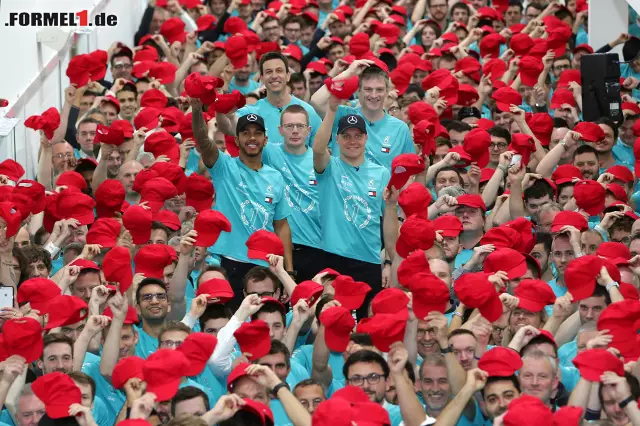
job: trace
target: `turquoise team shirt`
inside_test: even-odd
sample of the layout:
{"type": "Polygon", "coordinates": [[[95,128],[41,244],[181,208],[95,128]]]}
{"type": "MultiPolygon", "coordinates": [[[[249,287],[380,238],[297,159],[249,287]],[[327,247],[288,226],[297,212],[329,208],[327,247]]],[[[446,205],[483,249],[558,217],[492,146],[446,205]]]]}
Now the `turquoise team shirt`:
{"type": "MultiPolygon", "coordinates": [[[[390,171],[393,158],[404,153],[415,153],[415,146],[407,124],[400,120],[386,113],[383,118],[375,122],[370,122],[366,118],[365,121],[368,136],[365,148],[365,155],[366,159],[378,165],[382,165],[390,171]]],[[[332,131],[332,138],[329,146],[333,156],[339,156],[340,151],[337,145],[337,130],[339,121],[341,117],[352,114],[364,117],[361,108],[348,107],[340,105],[337,110],[332,131]]]]}
{"type": "Polygon", "coordinates": [[[238,110],[236,113],[237,118],[252,113],[256,114],[262,117],[265,123],[269,143],[275,143],[280,144],[284,142],[283,136],[279,133],[279,128],[281,113],[290,105],[300,105],[306,110],[309,116],[309,123],[311,128],[311,132],[307,139],[307,145],[310,146],[315,137],[315,135],[321,124],[322,120],[312,107],[307,103],[292,95],[290,104],[278,108],[270,104],[266,98],[260,99],[255,105],[246,105],[238,110]]]}
{"type": "MultiPolygon", "coordinates": [[[[293,352],[292,361],[294,360],[306,370],[309,375],[312,373],[312,363],[313,345],[304,345],[293,352]]],[[[334,352],[330,352],[328,364],[332,370],[334,380],[339,380],[344,382],[344,378],[342,369],[344,365],[344,360],[341,353],[334,352]]]]}
{"type": "Polygon", "coordinates": [[[293,424],[288,417],[284,408],[282,404],[279,400],[275,399],[271,399],[269,404],[274,418],[274,426],[293,426],[293,424]]]}
{"type": "Polygon", "coordinates": [[[574,340],[563,345],[558,349],[558,357],[560,361],[561,366],[573,367],[573,360],[577,354],[577,340],[574,340]]]}
{"type": "Polygon", "coordinates": [[[633,151],[633,146],[626,145],[619,137],[617,141],[613,147],[612,152],[617,162],[628,167],[633,167],[635,163],[635,157],[633,151]]]}
{"type": "Polygon", "coordinates": [[[244,95],[246,95],[256,90],[260,87],[260,83],[256,81],[251,78],[249,78],[247,86],[241,86],[237,85],[235,77],[233,77],[229,84],[229,92],[232,92],[233,90],[237,90],[244,95]]]}
{"type": "Polygon", "coordinates": [[[291,216],[287,219],[292,233],[293,243],[317,248],[321,248],[320,239],[320,221],[318,205],[318,185],[313,166],[313,153],[311,149],[307,149],[303,155],[296,155],[286,152],[284,144],[278,145],[269,143],[263,150],[263,162],[280,172],[285,182],[284,193],[285,200],[291,210],[291,216]]]}
{"type": "Polygon", "coordinates": [[[258,171],[249,168],[242,163],[239,158],[234,158],[221,154],[213,167],[209,169],[216,192],[216,204],[215,209],[223,213],[231,224],[232,232],[222,232],[212,250],[215,254],[224,255],[239,261],[267,265],[266,261],[249,260],[244,242],[257,230],[265,229],[274,232],[273,221],[288,218],[292,212],[285,199],[285,184],[282,175],[276,170],[264,164],[258,171]]]}
{"type": "Polygon", "coordinates": [[[146,333],[143,329],[144,328],[134,325],[134,329],[138,334],[138,342],[135,348],[135,355],[145,359],[153,353],[157,351],[158,347],[158,339],[151,336],[146,333]]]}
{"type": "MultiPolygon", "coordinates": [[[[102,403],[100,416],[108,418],[108,425],[113,425],[118,415],[127,400],[124,392],[114,389],[112,385],[100,372],[100,358],[93,354],[86,354],[90,357],[85,356],[82,367],[82,372],[90,376],[96,382],[96,400],[100,399],[102,403]]],[[[97,407],[97,403],[93,410],[95,411],[97,407]]]]}
{"type": "Polygon", "coordinates": [[[380,226],[384,205],[382,194],[390,179],[390,172],[384,167],[366,160],[357,168],[346,163],[339,157],[331,157],[323,173],[316,173],[319,186],[322,239],[322,246],[325,251],[342,256],[370,263],[379,264],[381,247],[380,226]]]}

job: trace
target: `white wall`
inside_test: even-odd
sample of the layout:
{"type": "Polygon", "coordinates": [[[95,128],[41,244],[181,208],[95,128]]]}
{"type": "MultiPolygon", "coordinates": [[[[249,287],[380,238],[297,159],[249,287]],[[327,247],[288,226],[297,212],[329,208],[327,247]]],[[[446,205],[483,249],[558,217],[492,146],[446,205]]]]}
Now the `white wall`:
{"type": "MultiPolygon", "coordinates": [[[[616,39],[622,32],[626,32],[628,27],[628,5],[636,6],[640,4],[640,0],[601,0],[591,0],[589,3],[589,20],[588,24],[589,40],[589,44],[596,50],[608,43],[616,39]]],[[[623,60],[621,53],[622,49],[621,46],[614,49],[615,52],[620,54],[620,60],[623,60]]]]}
{"type": "Polygon", "coordinates": [[[0,82],[0,98],[7,99],[10,103],[8,107],[0,109],[0,130],[7,122],[6,118],[19,118],[19,122],[7,136],[0,135],[0,161],[11,157],[25,166],[27,177],[33,178],[36,172],[39,137],[38,133],[24,127],[23,122],[30,115],[39,114],[48,108],[54,106],[61,110],[64,88],[70,84],[65,74],[68,63],[73,55],[84,53],[97,49],[107,50],[114,41],[121,41],[133,47],[133,37],[138,27],[147,2],[143,0],[2,0],[0,4],[0,57],[4,60],[0,82]],[[38,32],[44,28],[26,27],[10,27],[5,25],[9,20],[9,12],[76,12],[87,9],[90,15],[103,12],[117,16],[119,24],[115,27],[95,27],[79,29],[63,28],[59,32],[51,28],[47,29],[47,33],[59,33],[55,48],[50,47],[47,42],[38,43],[38,32]]]}

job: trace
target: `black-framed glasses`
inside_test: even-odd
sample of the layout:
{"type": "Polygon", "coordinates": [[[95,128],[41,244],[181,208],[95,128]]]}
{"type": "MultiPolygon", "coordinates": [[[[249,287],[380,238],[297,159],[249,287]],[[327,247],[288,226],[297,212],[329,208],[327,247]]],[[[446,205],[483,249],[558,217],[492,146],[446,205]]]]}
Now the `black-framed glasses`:
{"type": "Polygon", "coordinates": [[[355,386],[359,386],[363,385],[365,380],[366,380],[369,385],[374,385],[380,382],[380,379],[385,376],[375,373],[370,374],[366,376],[355,375],[347,379],[350,384],[355,386]]]}
{"type": "Polygon", "coordinates": [[[252,293],[248,293],[248,295],[257,295],[260,297],[274,297],[275,293],[276,292],[250,292],[252,293]]]}
{"type": "Polygon", "coordinates": [[[182,341],[164,340],[159,343],[159,347],[162,348],[177,348],[184,342],[182,341]]]}

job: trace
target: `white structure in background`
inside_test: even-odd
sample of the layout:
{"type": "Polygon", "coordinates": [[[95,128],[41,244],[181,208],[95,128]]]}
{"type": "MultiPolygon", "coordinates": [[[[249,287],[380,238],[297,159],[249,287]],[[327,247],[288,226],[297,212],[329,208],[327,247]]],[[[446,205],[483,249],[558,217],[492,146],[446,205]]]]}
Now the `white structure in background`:
{"type": "Polygon", "coordinates": [[[0,80],[0,97],[9,100],[9,106],[0,109],[0,159],[13,158],[24,166],[28,177],[33,178],[36,172],[39,137],[38,133],[24,127],[23,122],[29,115],[38,114],[53,106],[61,110],[65,88],[70,84],[65,72],[72,55],[87,53],[96,49],[107,50],[113,41],[122,41],[131,46],[136,32],[147,4],[147,0],[1,0],[0,5],[0,54],[3,64],[0,80]],[[76,13],[86,9],[90,23],[96,14],[116,15],[118,21],[116,27],[46,28],[8,26],[10,13],[39,12],[76,13]]]}

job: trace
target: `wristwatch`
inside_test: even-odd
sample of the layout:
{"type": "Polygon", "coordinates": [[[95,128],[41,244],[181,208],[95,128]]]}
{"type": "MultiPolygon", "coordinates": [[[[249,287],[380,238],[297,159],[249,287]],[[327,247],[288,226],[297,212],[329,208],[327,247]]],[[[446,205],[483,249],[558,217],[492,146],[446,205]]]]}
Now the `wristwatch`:
{"type": "Polygon", "coordinates": [[[290,390],[288,383],[283,381],[274,387],[271,392],[274,397],[277,397],[277,394],[280,389],[284,387],[290,390]]]}
{"type": "Polygon", "coordinates": [[[440,349],[440,353],[443,355],[454,352],[451,346],[447,346],[446,348],[442,348],[440,349]]]}
{"type": "Polygon", "coordinates": [[[619,407],[622,409],[623,409],[630,403],[635,400],[633,396],[630,396],[618,403],[619,407]]]}
{"type": "Polygon", "coordinates": [[[619,284],[617,282],[613,281],[613,282],[607,285],[606,284],[606,289],[608,293],[613,287],[618,287],[619,289],[619,284]]]}
{"type": "Polygon", "coordinates": [[[298,278],[297,277],[297,271],[293,270],[294,271],[286,271],[289,276],[294,279],[298,278]]]}
{"type": "Polygon", "coordinates": [[[383,265],[387,266],[386,265],[392,266],[390,265],[392,265],[392,261],[388,259],[385,259],[383,263],[383,265]]]}

